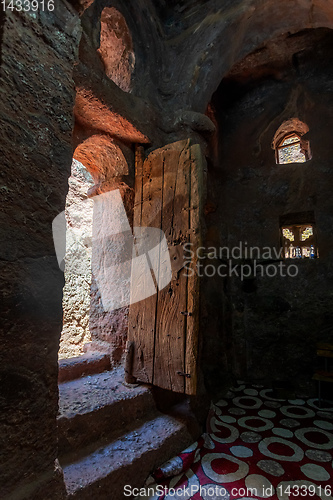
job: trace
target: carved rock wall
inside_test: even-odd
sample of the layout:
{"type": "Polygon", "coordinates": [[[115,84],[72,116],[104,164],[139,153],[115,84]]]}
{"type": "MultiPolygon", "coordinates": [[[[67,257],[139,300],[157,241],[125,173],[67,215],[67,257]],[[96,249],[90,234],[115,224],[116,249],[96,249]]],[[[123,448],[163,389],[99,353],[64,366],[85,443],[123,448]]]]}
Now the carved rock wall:
{"type": "Polygon", "coordinates": [[[1,315],[0,336],[1,342],[0,365],[0,439],[3,444],[0,470],[1,498],[13,498],[62,500],[64,493],[62,475],[56,461],[57,453],[56,417],[58,409],[57,364],[62,318],[61,302],[64,279],[56,260],[52,235],[52,220],[64,209],[72,156],[71,144],[73,123],[74,89],[72,77],[81,31],[78,16],[63,2],[59,0],[53,12],[21,13],[7,11],[4,16],[3,36],[1,48],[0,119],[1,176],[0,187],[0,303],[1,315]]]}
{"type": "MultiPolygon", "coordinates": [[[[326,30],[315,33],[304,33],[298,41],[293,38],[287,44],[291,48],[296,41],[298,48],[296,55],[284,52],[284,64],[273,59],[263,75],[260,67],[251,60],[250,72],[245,72],[246,65],[222,84],[214,99],[219,125],[220,149],[219,163],[209,171],[209,197],[216,209],[207,216],[207,245],[232,248],[242,246],[280,248],[279,217],[288,214],[313,211],[316,219],[320,259],[314,260],[286,261],[297,266],[297,277],[266,277],[243,281],[234,274],[229,278],[207,279],[203,319],[205,327],[210,333],[204,346],[208,382],[213,383],[231,373],[236,377],[269,381],[286,379],[299,391],[310,393],[316,390],[311,380],[316,364],[316,341],[332,342],[333,315],[331,310],[333,249],[332,230],[332,200],[333,172],[329,145],[332,122],[332,109],[333,75],[330,64],[332,57],[332,32],[326,30]],[[313,154],[312,160],[302,164],[276,165],[274,151],[271,146],[274,135],[283,122],[296,116],[310,127],[307,135],[313,154]]],[[[218,266],[221,261],[206,262],[218,266]]],[[[286,47],[282,44],[281,55],[286,47]]],[[[261,56],[266,52],[263,46],[261,56]]]]}

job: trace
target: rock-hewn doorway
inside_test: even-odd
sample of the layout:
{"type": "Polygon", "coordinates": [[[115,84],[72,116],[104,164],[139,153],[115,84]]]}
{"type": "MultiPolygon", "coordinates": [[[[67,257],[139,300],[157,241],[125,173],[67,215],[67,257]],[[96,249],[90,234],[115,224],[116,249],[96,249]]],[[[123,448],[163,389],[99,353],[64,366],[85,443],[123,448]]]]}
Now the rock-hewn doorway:
{"type": "Polygon", "coordinates": [[[88,189],[94,185],[92,177],[82,163],[73,159],[65,210],[66,222],[66,252],[65,285],[63,291],[63,328],[60,342],[59,359],[69,358],[81,355],[85,344],[91,340],[89,325],[90,297],[91,285],[91,247],[93,212],[93,201],[87,198],[88,189]]]}

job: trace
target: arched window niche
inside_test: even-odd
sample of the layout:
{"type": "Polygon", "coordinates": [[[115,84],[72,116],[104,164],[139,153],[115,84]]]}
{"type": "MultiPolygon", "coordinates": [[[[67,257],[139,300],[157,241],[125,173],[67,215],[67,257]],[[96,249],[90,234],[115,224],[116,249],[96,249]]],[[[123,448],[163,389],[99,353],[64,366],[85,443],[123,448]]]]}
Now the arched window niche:
{"type": "Polygon", "coordinates": [[[275,151],[276,164],[283,164],[304,163],[312,159],[309,141],[302,137],[309,132],[309,127],[303,122],[296,118],[292,118],[292,119],[285,121],[279,128],[275,134],[272,144],[272,147],[275,151]]]}
{"type": "Polygon", "coordinates": [[[124,16],[116,9],[112,7],[106,7],[102,10],[101,19],[100,46],[98,52],[104,65],[106,75],[119,87],[126,92],[131,92],[131,80],[135,65],[135,58],[132,37],[124,16]]]}

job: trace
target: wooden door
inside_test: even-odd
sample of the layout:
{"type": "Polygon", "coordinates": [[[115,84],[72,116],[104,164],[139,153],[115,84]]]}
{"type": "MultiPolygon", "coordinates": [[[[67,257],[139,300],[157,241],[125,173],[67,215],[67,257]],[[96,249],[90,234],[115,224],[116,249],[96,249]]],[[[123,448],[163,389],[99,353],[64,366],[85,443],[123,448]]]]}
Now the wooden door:
{"type": "MultiPolygon", "coordinates": [[[[202,185],[204,160],[199,145],[194,145],[188,140],[174,143],[152,152],[145,161],[136,161],[135,205],[134,210],[134,227],[152,227],[162,229],[167,240],[172,268],[172,280],[167,286],[153,295],[130,306],[128,339],[132,344],[134,351],[131,369],[133,376],[138,380],[180,393],[195,394],[197,386],[197,371],[199,312],[199,281],[196,273],[189,273],[184,267],[183,245],[190,242],[193,253],[200,244],[200,223],[202,204],[202,185]]],[[[196,261],[193,257],[190,267],[195,268],[196,261]]]]}

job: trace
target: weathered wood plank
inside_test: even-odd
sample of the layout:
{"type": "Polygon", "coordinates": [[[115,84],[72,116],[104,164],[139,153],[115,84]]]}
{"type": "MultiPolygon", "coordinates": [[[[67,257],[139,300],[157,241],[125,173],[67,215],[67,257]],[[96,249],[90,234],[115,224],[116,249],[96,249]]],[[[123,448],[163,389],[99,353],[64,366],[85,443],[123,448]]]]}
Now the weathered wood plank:
{"type": "MultiPolygon", "coordinates": [[[[200,281],[196,272],[188,280],[187,299],[188,297],[188,309],[192,316],[187,316],[187,325],[186,348],[185,371],[192,376],[185,380],[186,385],[185,390],[186,394],[193,395],[197,394],[198,356],[199,333],[200,323],[199,309],[200,299],[200,281]]],[[[191,185],[190,208],[190,238],[191,248],[195,255],[192,261],[192,268],[195,269],[197,263],[196,250],[202,243],[203,200],[204,172],[205,164],[205,160],[202,154],[199,144],[191,146],[191,185]]]]}
{"type": "MultiPolygon", "coordinates": [[[[142,146],[137,145],[135,152],[135,194],[133,218],[133,227],[141,227],[142,207],[143,172],[144,154],[142,146]]],[[[139,317],[138,319],[140,308],[139,310],[138,304],[132,304],[129,309],[128,330],[128,343],[132,345],[131,362],[131,373],[126,376],[128,377],[132,376],[134,379],[134,364],[135,366],[135,371],[140,374],[140,370],[138,370],[139,359],[138,350],[136,344],[140,343],[138,339],[137,328],[139,317]]],[[[148,375],[146,381],[149,382],[148,375]]],[[[132,293],[131,295],[131,301],[132,299],[132,293]]]]}
{"type": "Polygon", "coordinates": [[[134,201],[133,222],[134,227],[141,227],[142,207],[142,201],[143,179],[143,167],[145,158],[144,154],[144,150],[143,146],[136,145],[135,152],[135,197],[134,201]]]}
{"type": "MultiPolygon", "coordinates": [[[[159,295],[155,294],[138,302],[131,304],[129,322],[129,340],[133,340],[134,344],[133,374],[138,380],[149,383],[153,382],[153,365],[154,355],[155,333],[156,307],[158,296],[159,295]]],[[[161,228],[162,195],[163,173],[163,163],[161,154],[157,151],[150,154],[143,164],[142,173],[142,185],[141,214],[139,227],[152,227],[161,228]]],[[[147,268],[141,268],[142,272],[138,281],[139,290],[136,289],[132,290],[132,296],[137,293],[143,297],[147,289],[151,286],[152,276],[147,268]]],[[[138,269],[132,268],[132,272],[138,279],[138,269]]],[[[133,258],[133,266],[138,266],[138,263],[133,258]]],[[[136,206],[135,211],[140,209],[140,206],[136,206]]],[[[140,182],[139,177],[136,182],[140,182]]],[[[134,220],[138,220],[137,215],[134,220]]]]}
{"type": "MultiPolygon", "coordinates": [[[[196,393],[197,385],[197,366],[199,327],[199,279],[197,275],[187,276],[182,264],[183,244],[191,241],[194,252],[201,243],[202,191],[204,162],[199,145],[190,146],[190,141],[180,141],[152,152],[144,163],[136,161],[136,194],[134,216],[134,226],[161,228],[167,239],[173,266],[173,277],[171,282],[166,288],[151,296],[130,306],[128,340],[134,342],[133,374],[137,379],[177,392],[196,393]]],[[[146,267],[136,284],[137,290],[142,293],[152,279],[146,267]]],[[[154,283],[158,282],[159,275],[154,275],[154,283]]]]}
{"type": "MultiPolygon", "coordinates": [[[[182,272],[174,273],[171,283],[164,289],[159,292],[156,327],[154,371],[154,385],[177,392],[184,392],[185,386],[184,373],[186,322],[187,294],[187,279],[182,272]]],[[[167,147],[163,153],[164,161],[163,203],[162,214],[162,229],[165,234],[169,248],[186,243],[188,238],[189,220],[188,210],[189,204],[190,176],[190,153],[188,141],[181,141],[167,147]]]]}

